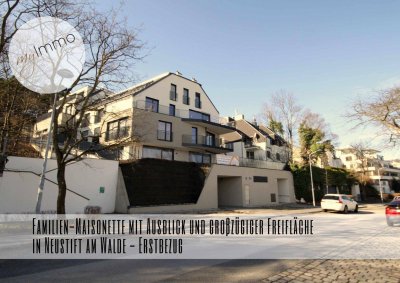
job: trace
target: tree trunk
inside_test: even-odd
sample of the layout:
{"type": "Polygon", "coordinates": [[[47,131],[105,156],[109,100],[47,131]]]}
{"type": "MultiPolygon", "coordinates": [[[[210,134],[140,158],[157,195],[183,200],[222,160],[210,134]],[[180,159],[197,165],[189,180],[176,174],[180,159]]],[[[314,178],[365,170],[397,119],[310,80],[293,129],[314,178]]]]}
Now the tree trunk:
{"type": "Polygon", "coordinates": [[[57,214],[65,214],[65,205],[66,191],[65,170],[66,169],[65,164],[58,164],[57,176],[58,186],[59,192],[58,190],[57,205],[57,214]]]}

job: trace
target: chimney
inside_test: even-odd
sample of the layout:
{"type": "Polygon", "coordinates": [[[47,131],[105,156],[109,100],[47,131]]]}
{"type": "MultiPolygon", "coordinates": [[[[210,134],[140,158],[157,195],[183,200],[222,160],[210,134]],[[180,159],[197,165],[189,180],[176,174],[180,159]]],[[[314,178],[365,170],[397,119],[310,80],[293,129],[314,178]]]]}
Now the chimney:
{"type": "Polygon", "coordinates": [[[238,121],[239,120],[244,120],[244,115],[242,114],[237,114],[236,116],[235,114],[234,120],[238,121]]]}
{"type": "Polygon", "coordinates": [[[257,121],[255,116],[253,116],[253,125],[258,126],[257,121]]]}

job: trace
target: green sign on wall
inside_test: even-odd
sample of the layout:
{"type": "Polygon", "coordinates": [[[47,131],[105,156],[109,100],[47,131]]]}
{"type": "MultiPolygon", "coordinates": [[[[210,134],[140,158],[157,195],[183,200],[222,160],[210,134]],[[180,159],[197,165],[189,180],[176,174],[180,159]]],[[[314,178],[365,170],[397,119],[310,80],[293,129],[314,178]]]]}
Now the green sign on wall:
{"type": "Polygon", "coordinates": [[[101,186],[99,189],[100,194],[101,193],[104,193],[105,191],[105,187],[101,186]]]}

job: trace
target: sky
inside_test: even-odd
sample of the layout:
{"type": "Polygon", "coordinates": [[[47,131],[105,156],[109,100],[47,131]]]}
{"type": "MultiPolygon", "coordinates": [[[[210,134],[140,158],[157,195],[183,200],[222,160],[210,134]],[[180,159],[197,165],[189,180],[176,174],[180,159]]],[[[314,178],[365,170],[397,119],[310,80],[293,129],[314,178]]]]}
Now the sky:
{"type": "MultiPolygon", "coordinates": [[[[146,59],[133,66],[140,79],[146,79],[164,72],[178,70],[187,78],[195,77],[202,85],[222,116],[233,115],[236,111],[245,115],[246,119],[251,120],[262,112],[262,107],[271,94],[282,89],[292,92],[300,104],[314,112],[321,114],[331,126],[331,130],[339,136],[339,146],[346,146],[362,140],[378,150],[382,147],[373,128],[353,130],[353,125],[344,116],[356,96],[367,97],[379,89],[400,85],[400,36],[399,1],[337,0],[333,1],[305,0],[254,0],[250,1],[228,0],[126,0],[120,12],[121,17],[126,17],[129,25],[140,29],[139,38],[146,43],[146,59]]],[[[400,151],[396,149],[386,149],[382,151],[386,159],[400,158],[400,151]]],[[[110,2],[98,0],[97,5],[100,10],[110,9],[110,2]]]]}

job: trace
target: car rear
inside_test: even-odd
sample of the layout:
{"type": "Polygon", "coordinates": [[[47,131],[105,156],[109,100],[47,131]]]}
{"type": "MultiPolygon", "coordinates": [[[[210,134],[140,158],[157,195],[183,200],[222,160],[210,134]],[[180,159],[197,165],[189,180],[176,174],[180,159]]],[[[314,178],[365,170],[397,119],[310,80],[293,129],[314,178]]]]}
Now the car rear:
{"type": "Polygon", "coordinates": [[[395,200],[393,201],[387,205],[385,210],[387,223],[389,226],[393,226],[395,224],[400,224],[400,200],[395,200]]]}
{"type": "Polygon", "coordinates": [[[344,209],[344,205],[340,195],[339,195],[328,194],[324,196],[321,201],[321,208],[325,211],[330,210],[339,211],[343,211],[344,209]]]}

